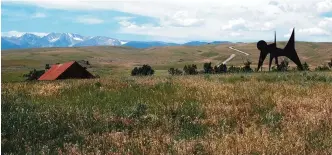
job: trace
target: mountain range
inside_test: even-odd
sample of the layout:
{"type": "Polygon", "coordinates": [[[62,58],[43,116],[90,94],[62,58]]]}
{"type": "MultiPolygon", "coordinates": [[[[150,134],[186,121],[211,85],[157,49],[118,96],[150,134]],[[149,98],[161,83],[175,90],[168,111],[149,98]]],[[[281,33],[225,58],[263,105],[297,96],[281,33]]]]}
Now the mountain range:
{"type": "Polygon", "coordinates": [[[208,44],[218,44],[231,43],[227,41],[204,42],[198,41],[193,41],[182,44],[171,43],[167,42],[153,41],[125,41],[103,36],[86,37],[78,34],[70,33],[50,33],[45,36],[38,36],[30,33],[26,33],[21,36],[10,36],[12,37],[4,36],[1,37],[1,50],[10,49],[17,49],[32,48],[55,47],[72,47],[95,46],[124,46],[136,48],[146,48],[160,46],[175,46],[179,45],[190,46],[196,46],[208,44]]]}

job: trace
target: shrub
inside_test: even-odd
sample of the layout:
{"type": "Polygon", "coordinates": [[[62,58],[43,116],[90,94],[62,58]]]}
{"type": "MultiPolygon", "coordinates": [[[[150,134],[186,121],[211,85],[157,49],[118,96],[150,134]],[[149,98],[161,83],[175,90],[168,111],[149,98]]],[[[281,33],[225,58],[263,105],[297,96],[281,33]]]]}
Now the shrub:
{"type": "Polygon", "coordinates": [[[241,72],[241,67],[237,67],[232,65],[227,69],[227,72],[232,73],[237,73],[241,72]]]}
{"type": "Polygon", "coordinates": [[[286,71],[289,69],[289,60],[285,58],[286,59],[283,59],[279,65],[275,66],[272,67],[272,71],[283,71],[281,72],[286,71]]]}
{"type": "Polygon", "coordinates": [[[45,70],[47,70],[51,68],[49,64],[46,64],[45,66],[45,70]]]}
{"type": "Polygon", "coordinates": [[[147,65],[143,65],[142,67],[136,67],[131,71],[131,75],[134,76],[140,75],[141,76],[153,75],[154,73],[154,71],[151,66],[147,65]]]}
{"type": "Polygon", "coordinates": [[[226,73],[227,72],[227,68],[226,64],[222,64],[218,66],[215,66],[214,68],[214,72],[217,73],[226,73]]]}
{"type": "Polygon", "coordinates": [[[195,64],[189,65],[187,65],[189,66],[185,65],[183,71],[184,69],[185,74],[189,75],[193,75],[198,74],[197,70],[197,66],[195,64]]]}
{"type": "Polygon", "coordinates": [[[248,61],[244,62],[244,67],[242,69],[243,72],[251,72],[254,70],[249,66],[253,63],[251,61],[247,60],[248,61]]]}
{"type": "Polygon", "coordinates": [[[331,69],[325,64],[324,64],[322,65],[321,65],[315,68],[315,71],[327,71],[331,69]]]}
{"type": "Polygon", "coordinates": [[[332,58],[331,60],[328,64],[328,65],[332,70],[332,58]]]}
{"type": "Polygon", "coordinates": [[[35,69],[31,71],[27,74],[24,74],[23,77],[26,77],[26,81],[30,81],[39,79],[45,72],[45,70],[38,70],[38,71],[35,69]]]}
{"type": "Polygon", "coordinates": [[[209,74],[213,73],[213,69],[211,63],[212,62],[208,63],[204,63],[203,69],[204,67],[204,72],[205,74],[209,74]]]}
{"type": "Polygon", "coordinates": [[[168,71],[169,74],[172,75],[181,75],[183,72],[180,70],[176,68],[170,68],[168,71]]]}
{"type": "MultiPolygon", "coordinates": [[[[308,64],[306,63],[308,62],[306,62],[302,64],[304,72],[305,71],[310,71],[310,68],[308,64]]],[[[298,66],[297,69],[297,70],[301,70],[298,66]]]]}

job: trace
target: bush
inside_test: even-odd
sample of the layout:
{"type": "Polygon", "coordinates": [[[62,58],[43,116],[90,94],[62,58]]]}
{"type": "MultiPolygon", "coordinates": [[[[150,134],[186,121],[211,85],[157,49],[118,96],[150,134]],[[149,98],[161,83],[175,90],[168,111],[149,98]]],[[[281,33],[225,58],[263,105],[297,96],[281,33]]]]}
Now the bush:
{"type": "Polygon", "coordinates": [[[275,67],[275,66],[272,67],[272,71],[282,71],[283,72],[288,70],[289,68],[289,60],[285,58],[282,62],[281,60],[281,63],[275,67]]]}
{"type": "Polygon", "coordinates": [[[203,69],[204,67],[204,72],[205,74],[209,74],[213,73],[213,69],[211,63],[212,62],[208,63],[204,63],[203,69]]]}
{"type": "Polygon", "coordinates": [[[227,68],[226,64],[222,64],[218,66],[215,66],[214,68],[214,72],[217,73],[226,73],[227,72],[227,68]]]}
{"type": "Polygon", "coordinates": [[[315,71],[329,71],[330,69],[326,64],[322,64],[324,65],[321,65],[315,68],[315,71]]]}
{"type": "Polygon", "coordinates": [[[136,67],[131,71],[131,75],[134,76],[138,76],[136,75],[142,76],[153,75],[154,73],[154,71],[151,66],[147,65],[143,65],[142,67],[136,67]]]}
{"type": "Polygon", "coordinates": [[[331,60],[328,64],[328,65],[332,70],[332,58],[331,60]]]}
{"type": "Polygon", "coordinates": [[[26,81],[38,80],[45,72],[45,70],[38,70],[38,71],[35,69],[31,71],[27,74],[24,74],[23,77],[26,77],[26,81]]]}
{"type": "Polygon", "coordinates": [[[233,73],[237,73],[241,72],[242,68],[241,70],[241,67],[237,67],[232,65],[227,69],[228,71],[226,72],[233,73]]]}
{"type": "Polygon", "coordinates": [[[253,63],[251,61],[247,60],[248,61],[244,62],[244,67],[242,69],[243,72],[251,72],[254,70],[249,66],[253,63]]]}
{"type": "Polygon", "coordinates": [[[184,69],[185,74],[189,75],[193,75],[198,74],[197,70],[197,66],[195,64],[189,65],[187,65],[189,66],[185,65],[183,71],[184,69]]]}
{"type": "Polygon", "coordinates": [[[46,64],[45,66],[45,70],[47,70],[51,68],[49,64],[46,64]]]}
{"type": "MultiPolygon", "coordinates": [[[[306,62],[302,64],[304,72],[305,71],[310,71],[310,67],[309,66],[306,62]]],[[[298,66],[297,69],[297,70],[301,70],[298,66]]]]}
{"type": "Polygon", "coordinates": [[[168,71],[169,74],[172,75],[181,75],[183,72],[180,70],[176,68],[174,69],[175,68],[170,68],[168,71]]]}

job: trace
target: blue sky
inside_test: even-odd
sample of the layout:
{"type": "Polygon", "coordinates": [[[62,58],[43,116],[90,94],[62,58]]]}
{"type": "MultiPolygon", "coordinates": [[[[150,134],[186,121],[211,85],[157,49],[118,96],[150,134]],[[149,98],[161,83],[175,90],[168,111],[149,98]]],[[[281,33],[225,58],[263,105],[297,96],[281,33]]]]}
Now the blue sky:
{"type": "Polygon", "coordinates": [[[234,0],[230,1],[216,0],[197,1],[193,0],[141,1],[128,0],[124,1],[90,1],[64,0],[54,1],[41,0],[11,1],[5,0],[1,4],[1,28],[2,35],[6,35],[21,34],[27,32],[43,35],[52,32],[64,32],[75,33],[87,36],[106,36],[123,40],[139,40],[144,41],[151,40],[155,40],[175,42],[182,42],[194,40],[203,40],[208,41],[217,40],[242,41],[273,40],[273,31],[277,31],[277,40],[287,40],[292,27],[296,27],[296,39],[303,41],[332,41],[332,0],[308,0],[304,4],[302,0],[286,0],[278,1],[254,0],[250,1],[244,0],[234,0]]]}

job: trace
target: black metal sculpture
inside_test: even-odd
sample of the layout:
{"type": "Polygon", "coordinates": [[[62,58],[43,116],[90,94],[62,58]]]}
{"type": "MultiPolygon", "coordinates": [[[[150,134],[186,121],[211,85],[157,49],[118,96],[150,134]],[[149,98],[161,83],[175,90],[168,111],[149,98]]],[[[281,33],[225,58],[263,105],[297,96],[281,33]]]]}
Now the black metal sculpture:
{"type": "Polygon", "coordinates": [[[267,45],[267,43],[263,40],[259,41],[257,44],[257,48],[261,51],[260,54],[257,71],[261,68],[264,61],[267,55],[270,54],[269,67],[269,72],[270,70],[273,58],[275,58],[275,62],[277,66],[279,65],[278,62],[278,57],[281,56],[285,56],[291,60],[297,65],[300,70],[303,70],[303,67],[295,49],[295,39],[294,28],[293,31],[289,40],[287,44],[284,49],[277,48],[276,43],[276,32],[275,34],[274,43],[272,44],[267,45]]]}

